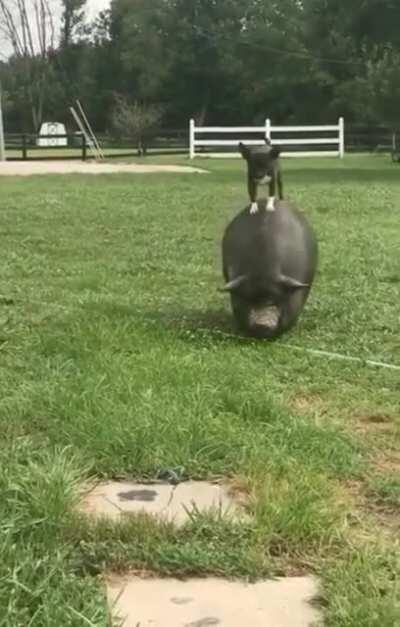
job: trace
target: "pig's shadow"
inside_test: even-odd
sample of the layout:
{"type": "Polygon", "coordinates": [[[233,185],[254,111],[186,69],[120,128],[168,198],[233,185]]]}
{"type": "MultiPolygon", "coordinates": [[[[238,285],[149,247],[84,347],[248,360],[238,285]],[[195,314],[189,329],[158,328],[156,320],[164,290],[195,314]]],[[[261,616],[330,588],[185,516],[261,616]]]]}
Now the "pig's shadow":
{"type": "MultiPolygon", "coordinates": [[[[173,306],[168,309],[155,309],[137,308],[131,304],[122,304],[98,301],[94,303],[86,303],[82,308],[87,312],[105,315],[114,323],[128,321],[132,324],[141,323],[146,327],[146,331],[149,337],[153,334],[158,337],[160,328],[187,343],[199,346],[231,343],[232,345],[256,343],[268,343],[278,341],[282,335],[272,338],[258,339],[250,336],[237,327],[231,311],[222,307],[217,309],[182,309],[179,305],[173,306]]],[[[302,323],[303,328],[309,332],[317,329],[317,321],[311,313],[302,323]]]]}
{"type": "Polygon", "coordinates": [[[194,310],[179,311],[171,311],[157,312],[156,317],[170,328],[189,330],[204,329],[202,330],[217,331],[231,333],[234,329],[234,325],[232,317],[229,313],[222,310],[194,310]]]}
{"type": "Polygon", "coordinates": [[[233,345],[266,342],[273,342],[279,339],[279,337],[258,339],[251,336],[237,326],[232,315],[228,312],[221,310],[186,310],[188,311],[152,312],[148,313],[149,318],[156,322],[158,326],[162,326],[175,334],[184,341],[198,346],[208,344],[224,344],[228,343],[233,345]]]}
{"type": "Polygon", "coordinates": [[[310,309],[307,316],[304,312],[299,319],[290,329],[274,337],[266,338],[257,338],[248,334],[237,326],[231,312],[223,309],[203,310],[194,309],[185,311],[175,309],[168,311],[156,311],[148,312],[148,317],[156,323],[158,327],[162,326],[187,342],[198,345],[211,344],[251,344],[279,342],[283,337],[294,333],[299,334],[300,329],[305,332],[310,333],[316,332],[318,328],[318,321],[310,309]]]}
{"type": "Polygon", "coordinates": [[[174,307],[168,310],[157,310],[147,311],[144,318],[158,329],[163,328],[174,335],[180,340],[200,347],[207,345],[226,344],[228,343],[233,345],[260,341],[251,337],[237,327],[235,321],[231,312],[222,308],[214,309],[179,309],[174,307]]]}

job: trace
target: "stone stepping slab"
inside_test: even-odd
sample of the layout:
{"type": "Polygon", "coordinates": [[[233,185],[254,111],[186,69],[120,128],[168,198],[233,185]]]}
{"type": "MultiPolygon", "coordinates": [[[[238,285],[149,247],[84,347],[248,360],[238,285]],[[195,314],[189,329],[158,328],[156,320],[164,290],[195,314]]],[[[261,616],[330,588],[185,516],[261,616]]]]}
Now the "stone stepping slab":
{"type": "Polygon", "coordinates": [[[188,481],[175,485],[159,482],[151,484],[113,481],[98,484],[84,496],[80,508],[84,513],[95,516],[103,516],[116,519],[128,514],[145,513],[166,521],[172,522],[178,525],[184,524],[194,512],[207,512],[212,511],[227,515],[239,516],[240,512],[238,503],[234,500],[226,486],[216,483],[201,481],[188,481]]]}
{"type": "Polygon", "coordinates": [[[303,577],[286,578],[250,584],[214,578],[182,580],[173,579],[139,578],[135,576],[130,578],[112,577],[107,580],[107,595],[115,625],[127,627],[310,627],[317,624],[321,619],[320,613],[311,602],[317,595],[317,583],[313,578],[303,577]]]}

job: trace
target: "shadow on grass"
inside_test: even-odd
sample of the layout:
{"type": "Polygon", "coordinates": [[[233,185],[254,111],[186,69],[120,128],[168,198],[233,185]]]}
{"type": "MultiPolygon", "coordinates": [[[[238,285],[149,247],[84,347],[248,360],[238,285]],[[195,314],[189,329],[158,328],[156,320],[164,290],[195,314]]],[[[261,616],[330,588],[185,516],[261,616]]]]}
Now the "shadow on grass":
{"type": "Polygon", "coordinates": [[[87,302],[83,307],[85,311],[90,313],[96,317],[105,317],[114,323],[139,325],[145,328],[147,333],[159,334],[160,331],[170,333],[188,342],[196,344],[211,341],[215,344],[230,342],[234,344],[253,342],[257,341],[241,332],[237,329],[233,318],[229,310],[217,309],[186,309],[176,306],[162,310],[139,308],[134,305],[103,301],[87,302]]]}
{"type": "Polygon", "coordinates": [[[309,312],[308,316],[302,317],[291,329],[279,336],[272,338],[255,338],[238,328],[232,314],[228,308],[208,309],[182,308],[177,304],[169,308],[161,309],[153,309],[139,308],[134,305],[103,301],[97,301],[84,304],[84,309],[96,317],[104,316],[115,324],[119,322],[123,325],[138,325],[145,329],[147,336],[152,335],[159,337],[160,332],[170,334],[189,344],[200,346],[209,345],[220,345],[229,343],[233,346],[270,344],[278,342],[283,338],[298,333],[299,325],[301,325],[302,332],[312,333],[317,331],[317,319],[309,312]]]}

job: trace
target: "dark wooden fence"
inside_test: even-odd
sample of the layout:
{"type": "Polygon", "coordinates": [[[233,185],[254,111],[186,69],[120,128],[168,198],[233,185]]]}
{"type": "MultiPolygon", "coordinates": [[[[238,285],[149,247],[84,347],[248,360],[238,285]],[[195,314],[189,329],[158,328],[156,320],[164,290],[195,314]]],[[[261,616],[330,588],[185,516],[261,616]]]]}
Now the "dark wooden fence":
{"type": "Polygon", "coordinates": [[[345,129],[345,145],[347,153],[356,152],[392,152],[396,147],[396,136],[400,141],[400,129],[384,127],[373,127],[354,125],[348,125],[345,129]]]}
{"type": "Polygon", "coordinates": [[[25,134],[5,134],[5,141],[6,155],[8,160],[24,160],[55,159],[65,159],[78,158],[84,161],[88,158],[88,145],[82,133],[72,135],[64,134],[38,135],[23,133],[25,134]],[[38,143],[39,138],[41,140],[67,140],[67,145],[53,145],[43,146],[38,143]],[[47,151],[56,152],[50,156],[47,151]],[[73,150],[75,154],[71,152],[73,150]]]}
{"type": "MultiPolygon", "coordinates": [[[[5,138],[7,159],[12,160],[78,159],[86,160],[93,157],[92,151],[81,133],[40,136],[33,134],[7,134],[5,138]],[[67,139],[67,146],[38,146],[38,139],[67,139]]],[[[97,137],[106,158],[119,158],[136,157],[140,154],[147,155],[160,155],[189,154],[189,127],[177,129],[163,129],[142,139],[143,151],[138,147],[137,143],[126,137],[115,137],[100,133],[97,137]]],[[[387,127],[371,127],[351,125],[345,125],[345,153],[374,152],[380,152],[391,153],[400,151],[400,129],[391,129],[387,127]]]]}
{"type": "MultiPolygon", "coordinates": [[[[9,134],[5,135],[6,154],[8,160],[80,159],[84,161],[94,156],[89,144],[85,140],[82,133],[55,135],[9,134]],[[55,145],[43,146],[38,143],[42,139],[54,140],[61,139],[67,140],[67,145],[55,145]]],[[[142,139],[140,147],[129,138],[104,135],[98,135],[97,139],[106,158],[118,158],[142,155],[188,154],[188,129],[165,129],[157,133],[142,139]]]]}

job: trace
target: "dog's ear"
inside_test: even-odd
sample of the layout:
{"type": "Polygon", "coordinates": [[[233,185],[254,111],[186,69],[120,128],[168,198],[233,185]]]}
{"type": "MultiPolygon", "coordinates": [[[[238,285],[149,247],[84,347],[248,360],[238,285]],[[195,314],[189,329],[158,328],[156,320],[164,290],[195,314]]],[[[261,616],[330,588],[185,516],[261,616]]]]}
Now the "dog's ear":
{"type": "Polygon", "coordinates": [[[239,142],[239,151],[243,158],[246,159],[248,158],[249,154],[249,150],[247,146],[246,146],[241,142],[239,142]]]}
{"type": "Polygon", "coordinates": [[[265,144],[269,146],[271,146],[271,140],[269,138],[265,138],[265,144]]]}
{"type": "Polygon", "coordinates": [[[281,150],[279,146],[274,146],[271,148],[270,155],[272,159],[278,159],[281,153],[281,150]]]}

